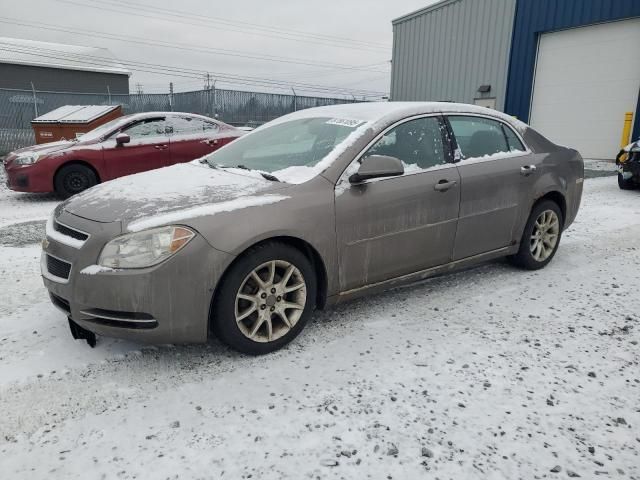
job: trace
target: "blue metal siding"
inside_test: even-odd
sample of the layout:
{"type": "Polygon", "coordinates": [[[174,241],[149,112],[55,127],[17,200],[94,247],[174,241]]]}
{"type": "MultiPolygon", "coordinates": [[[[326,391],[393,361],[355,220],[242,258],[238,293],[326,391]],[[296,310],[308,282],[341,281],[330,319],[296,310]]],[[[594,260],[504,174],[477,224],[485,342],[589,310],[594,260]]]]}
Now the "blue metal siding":
{"type": "MultiPolygon", "coordinates": [[[[532,92],[538,41],[539,35],[545,32],[626,19],[640,16],[640,0],[517,0],[509,67],[505,111],[525,121],[529,119],[530,100],[532,92]]],[[[640,101],[635,117],[635,121],[633,139],[640,137],[640,101]]],[[[630,52],[629,61],[638,61],[638,53],[640,46],[636,46],[637,50],[630,52]]]]}

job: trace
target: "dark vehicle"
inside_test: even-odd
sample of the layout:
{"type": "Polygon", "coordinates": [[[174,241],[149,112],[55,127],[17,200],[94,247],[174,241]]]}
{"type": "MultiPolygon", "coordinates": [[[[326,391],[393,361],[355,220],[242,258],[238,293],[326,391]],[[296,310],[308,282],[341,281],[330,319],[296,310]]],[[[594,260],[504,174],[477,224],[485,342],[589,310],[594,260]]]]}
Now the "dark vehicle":
{"type": "Polygon", "coordinates": [[[194,160],[210,153],[245,133],[241,130],[216,120],[204,116],[182,113],[151,112],[124,116],[107,123],[71,141],[61,141],[29,147],[12,152],[5,160],[4,165],[8,179],[7,184],[10,189],[23,192],[55,192],[64,199],[99,183],[123,176],[194,160]]]}
{"type": "Polygon", "coordinates": [[[618,170],[618,184],[620,189],[629,190],[636,188],[640,186],[640,140],[622,149],[616,158],[616,163],[618,170]]]}

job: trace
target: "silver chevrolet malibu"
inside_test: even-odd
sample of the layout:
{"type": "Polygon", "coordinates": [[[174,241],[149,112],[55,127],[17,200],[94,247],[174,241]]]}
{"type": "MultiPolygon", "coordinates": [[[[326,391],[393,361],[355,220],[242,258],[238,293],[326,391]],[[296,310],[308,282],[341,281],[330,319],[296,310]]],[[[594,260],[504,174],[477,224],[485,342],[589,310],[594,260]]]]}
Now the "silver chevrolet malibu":
{"type": "Polygon", "coordinates": [[[261,355],[279,348],[296,338],[315,309],[505,255],[517,266],[536,270],[548,264],[556,253],[562,233],[576,217],[582,195],[584,162],[577,151],[554,144],[515,118],[484,108],[463,104],[386,102],[354,104],[314,108],[287,115],[267,124],[200,160],[118,179],[87,190],[59,205],[47,224],[41,264],[43,278],[53,303],[67,314],[73,336],[95,344],[96,334],[154,343],[199,343],[214,335],[241,352],[261,355]]]}

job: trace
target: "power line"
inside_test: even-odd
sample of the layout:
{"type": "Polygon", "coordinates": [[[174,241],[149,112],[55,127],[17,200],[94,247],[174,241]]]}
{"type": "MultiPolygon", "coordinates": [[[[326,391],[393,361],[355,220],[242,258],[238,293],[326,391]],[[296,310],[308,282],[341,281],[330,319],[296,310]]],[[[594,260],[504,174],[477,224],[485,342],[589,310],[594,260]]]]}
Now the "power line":
{"type": "Polygon", "coordinates": [[[68,33],[74,35],[78,35],[95,38],[96,37],[124,42],[152,46],[156,47],[160,46],[185,51],[191,51],[209,54],[226,56],[273,62],[352,70],[359,70],[380,73],[387,73],[379,70],[366,69],[348,65],[325,62],[313,62],[303,59],[265,55],[252,54],[248,52],[240,52],[231,50],[214,48],[204,48],[193,45],[157,40],[149,40],[139,37],[124,35],[119,35],[93,30],[76,29],[72,30],[58,26],[40,22],[29,22],[14,18],[0,16],[0,23],[4,23],[34,28],[68,33]]]}
{"type": "MultiPolygon", "coordinates": [[[[320,85],[252,77],[222,73],[210,72],[183,67],[176,67],[143,62],[118,60],[118,62],[133,70],[187,78],[200,78],[204,75],[210,74],[219,79],[234,82],[243,82],[247,84],[255,84],[263,86],[277,86],[285,88],[296,87],[309,89],[353,93],[352,89],[345,89],[338,87],[320,85]]],[[[19,53],[47,58],[72,60],[79,61],[92,66],[105,67],[113,66],[113,58],[108,58],[60,51],[41,48],[36,50],[17,47],[15,44],[0,42],[0,46],[5,46],[10,48],[0,48],[0,50],[8,50],[19,53]]],[[[358,90],[357,93],[373,94],[375,95],[384,93],[370,90],[358,90]]]]}
{"type": "MultiPolygon", "coordinates": [[[[296,35],[327,40],[333,40],[343,42],[356,43],[366,45],[375,46],[387,49],[390,47],[381,43],[364,41],[343,37],[301,31],[266,25],[243,21],[226,19],[225,18],[201,15],[196,15],[186,12],[168,9],[141,3],[134,3],[139,7],[145,7],[154,11],[163,11],[169,14],[174,15],[190,16],[190,17],[234,25],[242,25],[253,29],[257,29],[279,33],[287,32],[292,35],[296,35]]],[[[127,7],[130,7],[132,2],[125,0],[105,0],[105,2],[122,4],[127,7]]],[[[90,0],[97,3],[99,0],[90,0]]]]}
{"type": "Polygon", "coordinates": [[[234,21],[212,17],[203,17],[179,11],[139,5],[133,6],[129,3],[121,6],[117,0],[111,2],[104,0],[98,2],[91,0],[95,5],[68,0],[57,0],[60,2],[84,7],[153,19],[158,19],[169,22],[179,23],[211,29],[211,24],[215,25],[216,30],[223,30],[299,42],[317,44],[330,47],[346,49],[355,49],[375,52],[379,51],[389,52],[391,47],[349,39],[342,39],[341,37],[317,36],[313,34],[290,33],[286,30],[273,30],[269,27],[245,22],[234,21]],[[119,9],[105,7],[105,3],[111,6],[119,9]],[[227,27],[220,27],[220,24],[227,27]]]}
{"type": "MultiPolygon", "coordinates": [[[[210,72],[182,67],[176,67],[143,62],[118,60],[118,62],[131,69],[137,71],[183,78],[201,79],[206,75],[211,75],[215,78],[225,82],[247,85],[255,85],[274,88],[288,89],[292,86],[307,91],[321,91],[326,93],[353,94],[369,96],[381,96],[387,93],[369,90],[356,90],[347,88],[308,84],[297,82],[290,82],[279,80],[267,79],[222,73],[210,72]]],[[[10,51],[23,54],[60,60],[71,60],[80,61],[88,65],[104,67],[113,65],[113,58],[108,58],[60,51],[42,48],[35,49],[17,46],[11,43],[0,42],[0,50],[10,51]]]]}

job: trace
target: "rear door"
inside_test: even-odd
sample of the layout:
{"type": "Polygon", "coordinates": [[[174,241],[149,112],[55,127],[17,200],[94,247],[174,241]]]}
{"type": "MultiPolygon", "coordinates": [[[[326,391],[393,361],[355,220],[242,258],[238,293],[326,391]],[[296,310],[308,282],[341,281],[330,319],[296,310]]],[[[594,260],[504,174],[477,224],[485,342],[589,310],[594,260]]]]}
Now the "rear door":
{"type": "Polygon", "coordinates": [[[171,163],[173,164],[191,161],[208,154],[214,151],[224,144],[224,136],[221,132],[221,128],[217,123],[204,120],[196,117],[186,116],[167,116],[167,131],[170,137],[171,163]]]}
{"type": "MultiPolygon", "coordinates": [[[[349,185],[346,172],[336,187],[336,224],[339,259],[340,290],[345,291],[447,263],[451,260],[456,230],[460,197],[459,176],[449,151],[442,119],[435,115],[411,119],[395,126],[382,135],[356,162],[370,155],[390,155],[403,161],[405,172],[402,176],[369,180],[357,185],[349,185]]],[[[358,165],[353,165],[345,171],[350,173],[358,165]]]]}
{"type": "Polygon", "coordinates": [[[145,171],[163,167],[170,164],[169,139],[165,130],[165,117],[156,117],[138,121],[128,125],[105,140],[102,144],[105,168],[108,176],[106,180],[145,171]],[[122,145],[117,145],[115,138],[118,133],[126,133],[130,138],[130,142],[122,145]]]}
{"type": "Polygon", "coordinates": [[[457,260],[492,251],[513,245],[517,240],[518,233],[514,229],[523,209],[528,208],[528,202],[533,184],[539,172],[536,157],[526,148],[519,135],[508,125],[496,119],[472,115],[448,115],[448,122],[453,133],[461,181],[460,213],[452,260],[457,260]]]}

